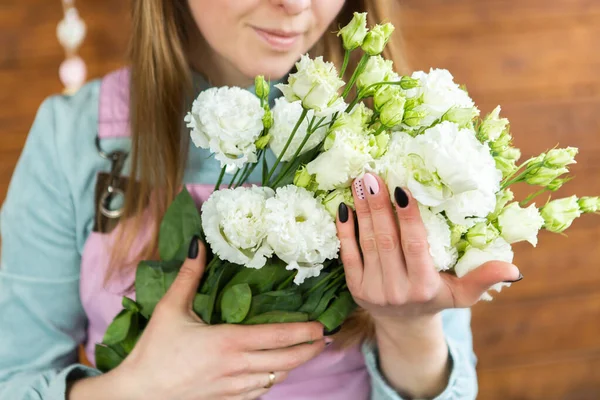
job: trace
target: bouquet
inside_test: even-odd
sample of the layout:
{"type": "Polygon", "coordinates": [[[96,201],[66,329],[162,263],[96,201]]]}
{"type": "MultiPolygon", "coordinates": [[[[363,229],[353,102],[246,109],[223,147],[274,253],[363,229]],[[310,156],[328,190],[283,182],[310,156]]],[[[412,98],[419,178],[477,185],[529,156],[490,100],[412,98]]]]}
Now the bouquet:
{"type": "MultiPolygon", "coordinates": [[[[527,241],[535,247],[540,228],[562,234],[582,213],[596,213],[600,207],[599,197],[571,197],[548,201],[539,207],[531,200],[546,192],[554,192],[569,180],[567,167],[575,162],[576,148],[556,148],[519,163],[520,151],[513,146],[508,119],[500,117],[500,106],[480,120],[480,112],[465,89],[455,83],[449,71],[441,69],[414,72],[411,76],[399,76],[381,54],[394,28],[389,22],[366,29],[366,14],[355,13],[353,20],[339,31],[346,52],[342,69],[338,72],[332,63],[303,55],[285,84],[276,85],[285,96],[276,100],[271,110],[268,99],[270,85],[260,76],[255,79],[255,94],[236,87],[211,88],[200,93],[185,119],[195,145],[210,150],[223,167],[214,192],[199,211],[185,187],[166,212],[159,231],[159,261],[142,261],[137,268],[135,280],[136,300],[123,297],[123,309],[109,326],[101,344],[96,345],[97,368],[106,371],[114,368],[131,352],[161,297],[165,294],[186,257],[187,247],[194,236],[200,236],[213,252],[193,304],[194,311],[207,323],[254,324],[319,320],[329,331],[341,325],[356,306],[346,284],[343,266],[338,258],[339,243],[334,219],[340,202],[353,206],[351,183],[368,171],[379,174],[390,188],[407,187],[417,201],[428,234],[429,250],[436,269],[461,277],[489,260],[513,261],[512,243],[527,241]],[[510,186],[523,182],[538,188],[530,195],[516,202],[510,186]],[[363,55],[347,83],[342,80],[352,52],[360,49],[363,55]],[[262,164],[262,186],[243,184],[258,164],[262,164]],[[221,188],[225,174],[232,175],[226,188],[221,188]],[[267,153],[271,152],[276,160],[269,165],[267,153]]],[[[499,291],[507,282],[493,288],[499,291]]]]}

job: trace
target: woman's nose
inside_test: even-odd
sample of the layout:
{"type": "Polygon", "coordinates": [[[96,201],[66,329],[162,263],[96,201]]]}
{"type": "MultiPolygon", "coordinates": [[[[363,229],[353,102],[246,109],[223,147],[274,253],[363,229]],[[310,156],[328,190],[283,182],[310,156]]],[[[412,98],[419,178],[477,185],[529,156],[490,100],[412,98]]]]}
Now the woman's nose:
{"type": "Polygon", "coordinates": [[[272,0],[274,4],[278,5],[286,11],[286,13],[293,15],[295,14],[299,14],[306,10],[310,8],[312,0],[272,0]]]}

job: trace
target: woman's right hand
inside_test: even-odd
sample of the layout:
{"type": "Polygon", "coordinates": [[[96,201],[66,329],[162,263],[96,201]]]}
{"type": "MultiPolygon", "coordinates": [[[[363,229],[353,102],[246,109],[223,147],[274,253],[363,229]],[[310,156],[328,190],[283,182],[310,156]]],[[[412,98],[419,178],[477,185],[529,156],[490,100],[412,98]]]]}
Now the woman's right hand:
{"type": "MultiPolygon", "coordinates": [[[[104,375],[75,382],[70,389],[68,399],[91,398],[93,380],[97,380],[95,387],[101,390],[100,380],[105,376],[105,384],[110,383],[111,398],[200,400],[207,399],[254,399],[266,393],[270,371],[275,373],[275,383],[282,382],[290,371],[320,354],[324,348],[323,325],[317,322],[270,324],[249,326],[239,325],[207,325],[192,311],[192,303],[205,267],[206,254],[204,245],[199,241],[194,241],[190,247],[190,256],[182,266],[174,282],[156,307],[147,327],[130,355],[115,369],[104,375]],[[90,384],[86,391],[86,380],[90,384]]],[[[105,389],[93,395],[107,395],[105,389]]]]}

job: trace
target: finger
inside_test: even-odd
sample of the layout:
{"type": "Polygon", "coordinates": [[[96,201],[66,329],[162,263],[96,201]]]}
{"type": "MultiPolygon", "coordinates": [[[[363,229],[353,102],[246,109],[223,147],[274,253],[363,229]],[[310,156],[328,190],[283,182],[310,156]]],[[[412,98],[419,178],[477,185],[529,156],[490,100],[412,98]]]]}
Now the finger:
{"type": "Polygon", "coordinates": [[[271,371],[267,372],[243,374],[233,377],[223,379],[222,383],[224,388],[223,393],[227,395],[233,395],[235,399],[254,399],[268,392],[270,388],[266,388],[271,384],[270,375],[271,372],[275,375],[275,377],[273,385],[279,384],[287,378],[288,374],[287,372],[281,371],[271,371]]]}
{"type": "Polygon", "coordinates": [[[188,257],[181,267],[175,279],[162,300],[182,309],[187,310],[191,309],[194,298],[205,268],[206,256],[206,250],[204,245],[196,235],[191,240],[188,252],[188,257]]]}
{"type": "Polygon", "coordinates": [[[433,287],[438,280],[438,274],[434,266],[433,260],[430,254],[427,236],[427,231],[423,222],[417,201],[411,195],[409,191],[400,187],[395,187],[394,192],[396,211],[399,224],[401,241],[402,248],[407,267],[408,274],[410,281],[418,285],[422,288],[428,288],[433,287]]]}
{"type": "Polygon", "coordinates": [[[233,331],[232,340],[240,350],[252,351],[284,348],[313,341],[318,341],[323,339],[324,328],[322,324],[318,322],[301,322],[299,323],[281,323],[244,326],[240,325],[228,326],[227,328],[233,331]]]}
{"type": "Polygon", "coordinates": [[[476,268],[461,278],[445,273],[441,274],[447,288],[446,295],[442,297],[445,304],[439,305],[446,308],[451,307],[461,308],[470,307],[479,301],[484,293],[486,293],[492,286],[500,283],[508,286],[523,277],[518,268],[512,264],[500,261],[490,261],[476,268]]]}
{"type": "Polygon", "coordinates": [[[383,276],[384,288],[389,301],[393,301],[395,305],[402,303],[406,290],[406,267],[400,244],[400,239],[397,221],[391,204],[389,195],[385,183],[378,177],[372,174],[366,173],[363,179],[366,189],[366,198],[370,209],[373,226],[383,276]]]}
{"type": "Polygon", "coordinates": [[[354,223],[354,218],[353,211],[346,204],[342,202],[339,207],[336,221],[338,237],[340,241],[340,257],[344,268],[347,285],[351,293],[356,293],[361,286],[363,276],[363,261],[357,241],[354,223]]]}
{"type": "Polygon", "coordinates": [[[255,372],[282,371],[290,371],[309,361],[319,355],[325,348],[325,341],[322,339],[313,342],[312,344],[306,343],[291,347],[278,349],[253,351],[245,355],[247,362],[245,363],[250,373],[255,372]]]}
{"type": "Polygon", "coordinates": [[[374,286],[382,287],[382,273],[380,265],[379,254],[378,254],[370,208],[366,199],[365,187],[362,178],[355,178],[353,185],[353,192],[356,214],[356,218],[358,222],[359,238],[360,248],[362,252],[364,272],[363,273],[363,285],[368,284],[374,286]]]}

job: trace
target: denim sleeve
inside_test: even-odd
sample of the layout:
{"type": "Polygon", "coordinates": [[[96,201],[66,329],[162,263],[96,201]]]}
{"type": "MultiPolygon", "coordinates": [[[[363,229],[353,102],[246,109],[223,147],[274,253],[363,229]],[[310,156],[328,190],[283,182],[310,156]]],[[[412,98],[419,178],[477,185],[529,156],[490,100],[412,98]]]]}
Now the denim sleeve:
{"type": "Polygon", "coordinates": [[[7,197],[0,214],[1,253],[0,274],[0,400],[39,399],[64,399],[67,380],[100,374],[97,370],[77,364],[77,347],[85,338],[86,317],[80,301],[79,288],[80,254],[76,245],[74,202],[67,182],[60,150],[56,138],[57,102],[65,102],[56,96],[45,101],[39,110],[12,178],[7,197]]]}
{"type": "MultiPolygon", "coordinates": [[[[472,346],[472,337],[470,325],[471,313],[469,309],[453,309],[442,312],[444,328],[450,356],[452,361],[452,369],[448,384],[444,391],[433,400],[467,400],[476,399],[478,389],[477,378],[475,369],[476,359],[472,346]]],[[[402,398],[386,381],[378,367],[378,358],[377,349],[374,343],[364,342],[362,349],[368,370],[371,377],[371,400],[402,400],[402,398]]]]}

